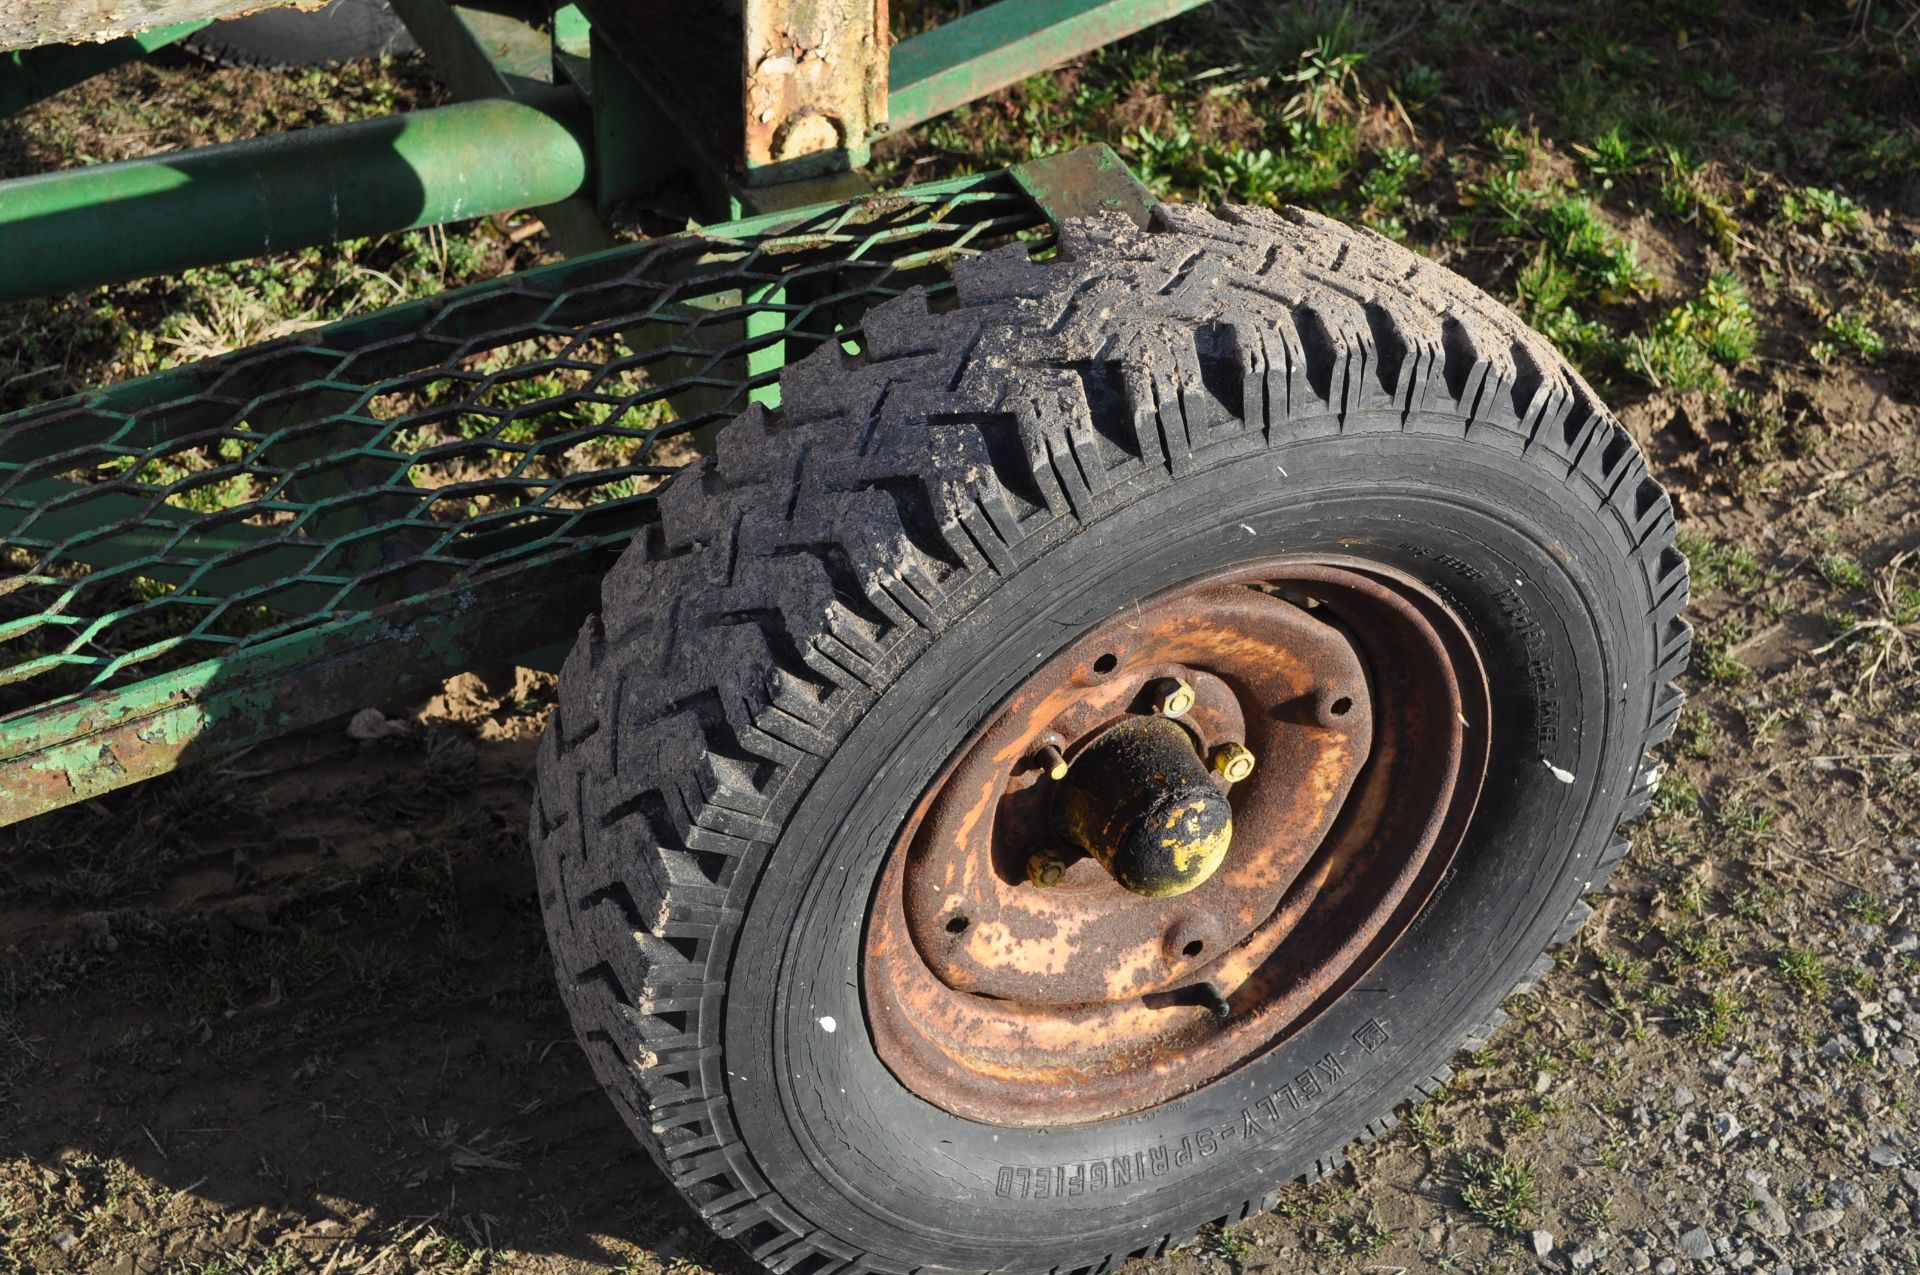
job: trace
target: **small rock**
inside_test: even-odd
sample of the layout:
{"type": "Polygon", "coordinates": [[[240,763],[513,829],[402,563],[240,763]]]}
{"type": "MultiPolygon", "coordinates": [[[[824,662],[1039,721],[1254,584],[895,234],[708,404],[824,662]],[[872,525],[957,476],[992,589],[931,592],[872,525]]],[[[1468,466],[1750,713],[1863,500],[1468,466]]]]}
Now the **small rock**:
{"type": "Polygon", "coordinates": [[[119,943],[112,931],[110,914],[103,912],[89,912],[78,917],[78,927],[94,951],[109,953],[117,950],[119,943]]]}
{"type": "Polygon", "coordinates": [[[1882,1168],[1890,1168],[1897,1167],[1904,1163],[1904,1158],[1901,1152],[1889,1145],[1881,1144],[1869,1149],[1868,1159],[1876,1166],[1882,1168]]]}
{"type": "Polygon", "coordinates": [[[1834,1203],[1843,1208],[1855,1208],[1865,1206],[1867,1199],[1865,1191],[1855,1183],[1835,1180],[1829,1187],[1828,1196],[1834,1203]]]}
{"type": "Polygon", "coordinates": [[[1894,931],[1890,937],[1890,947],[1896,953],[1908,953],[1920,951],[1920,933],[1910,928],[1901,928],[1894,931]]]}
{"type": "Polygon", "coordinates": [[[1870,1024],[1864,1024],[1859,1029],[1859,1034],[1862,1045],[1869,1050],[1876,1048],[1880,1038],[1880,1032],[1878,1028],[1870,1024]]]}
{"type": "Polygon", "coordinates": [[[1537,1257],[1546,1257],[1550,1255],[1554,1246],[1554,1236],[1549,1232],[1542,1230],[1535,1230],[1530,1233],[1529,1239],[1532,1250],[1537,1257]]]}
{"type": "Polygon", "coordinates": [[[1828,1207],[1804,1212],[1800,1218],[1799,1229],[1803,1235],[1816,1234],[1833,1228],[1841,1222],[1843,1215],[1841,1209],[1828,1207]]]}
{"type": "Polygon", "coordinates": [[[63,1254],[71,1252],[78,1243],[78,1238],[71,1231],[62,1230],[54,1233],[51,1238],[54,1245],[63,1254]]]}
{"type": "Polygon", "coordinates": [[[1626,1259],[1629,1270],[1636,1273],[1648,1271],[1652,1265],[1652,1259],[1643,1249],[1633,1248],[1627,1252],[1626,1259]]]}
{"type": "Polygon", "coordinates": [[[1790,1232],[1789,1220],[1779,1201],[1763,1186],[1755,1186],[1751,1192],[1756,1206],[1742,1214],[1741,1223],[1749,1229],[1764,1237],[1773,1238],[1783,1237],[1790,1232]]]}
{"type": "Polygon", "coordinates": [[[346,734],[351,739],[364,742],[378,740],[403,731],[404,725],[398,722],[391,722],[379,709],[370,707],[360,710],[353,715],[346,728],[346,734]]]}
{"type": "Polygon", "coordinates": [[[1677,1275],[1678,1269],[1678,1262],[1670,1256],[1660,1260],[1655,1269],[1655,1275],[1677,1275]]]}
{"type": "Polygon", "coordinates": [[[1904,1046],[1892,1046],[1888,1052],[1888,1056],[1896,1065],[1911,1070],[1920,1064],[1920,1055],[1913,1050],[1904,1046]]]}
{"type": "Polygon", "coordinates": [[[1696,1261],[1704,1261],[1715,1257],[1715,1246],[1713,1240],[1704,1228],[1697,1226],[1681,1235],[1679,1242],[1684,1255],[1696,1261]]]}
{"type": "Polygon", "coordinates": [[[1569,1262],[1574,1270],[1587,1270],[1595,1263],[1595,1253],[1591,1247],[1584,1244],[1569,1253],[1569,1262]]]}
{"type": "Polygon", "coordinates": [[[1722,1144],[1729,1143],[1745,1130],[1732,1112],[1719,1112],[1712,1116],[1712,1128],[1722,1144]]]}
{"type": "Polygon", "coordinates": [[[1820,1046],[1819,1053],[1820,1057],[1827,1060],[1835,1060],[1845,1057],[1854,1051],[1850,1048],[1851,1042],[1842,1036],[1836,1036],[1830,1038],[1820,1046]]]}
{"type": "Polygon", "coordinates": [[[1676,1086],[1673,1091],[1673,1100],[1676,1106],[1682,1109],[1690,1107],[1695,1103],[1696,1097],[1692,1090],[1685,1086],[1676,1086]]]}

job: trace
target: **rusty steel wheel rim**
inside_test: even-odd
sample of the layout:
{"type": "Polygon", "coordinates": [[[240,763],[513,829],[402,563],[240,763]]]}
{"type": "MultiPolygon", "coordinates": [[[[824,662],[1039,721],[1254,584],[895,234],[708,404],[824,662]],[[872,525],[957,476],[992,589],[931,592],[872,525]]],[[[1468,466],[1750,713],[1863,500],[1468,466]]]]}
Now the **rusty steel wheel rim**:
{"type": "Polygon", "coordinates": [[[862,994],[877,1054],[906,1089],[954,1114],[997,1125],[1036,1127],[1082,1123],[1142,1110],[1199,1088],[1291,1036],[1362,977],[1406,930],[1448,868],[1478,798],[1488,757],[1488,694],[1484,673],[1466,630],[1435,594],[1401,573],[1356,559],[1279,557],[1208,574],[1139,601],[1044,662],[958,750],[912,810],[884,865],[865,927],[862,994]],[[1119,853],[1072,814],[1096,797],[1150,809],[1168,768],[1128,771],[1143,782],[1114,787],[1107,762],[1126,740],[1147,738],[1164,749],[1176,727],[1213,789],[1183,789],[1231,813],[1231,841],[1208,877],[1167,898],[1150,896],[1110,858],[1119,853]],[[1061,827],[1096,844],[1092,852],[1075,845],[1061,827]]]}

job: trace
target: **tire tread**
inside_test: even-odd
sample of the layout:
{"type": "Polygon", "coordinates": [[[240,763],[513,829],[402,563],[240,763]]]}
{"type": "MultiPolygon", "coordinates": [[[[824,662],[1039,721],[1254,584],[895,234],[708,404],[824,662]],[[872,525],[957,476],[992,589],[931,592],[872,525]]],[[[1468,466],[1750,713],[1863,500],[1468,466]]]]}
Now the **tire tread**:
{"type": "MultiPolygon", "coordinates": [[[[1612,521],[1622,559],[1638,563],[1657,682],[1640,731],[1643,757],[1672,734],[1692,631],[1680,616],[1688,582],[1670,505],[1629,436],[1543,338],[1458,276],[1375,234],[1305,211],[1159,206],[1144,233],[1114,218],[1067,223],[1058,261],[1036,263],[1016,244],[959,263],[956,306],[934,313],[917,289],[868,313],[866,352],[850,358],[833,342],[782,372],[783,413],[752,409],[721,433],[717,450],[666,488],[660,518],[605,579],[602,614],[589,621],[561,676],[558,711],[541,744],[531,834],[561,990],[597,1075],[662,1170],[716,1228],[777,1269],[897,1270],[813,1229],[766,1185],[733,1131],[716,1041],[725,1001],[726,941],[747,897],[737,877],[777,836],[784,807],[878,695],[971,600],[1107,507],[1119,479],[1159,469],[1169,482],[1221,449],[1255,450],[1302,433],[1343,431],[1385,413],[1409,430],[1430,410],[1459,417],[1464,437],[1529,458],[1612,521]],[[1100,301],[1116,275],[1153,299],[1126,362],[1100,301]],[[1077,347],[1076,358],[1011,378],[1002,327],[1077,347]]],[[[1649,803],[1660,768],[1643,760],[1622,809],[1629,820],[1649,803]]],[[[1586,892],[1600,890],[1628,844],[1615,838],[1588,869],[1586,892]]],[[[1480,1050],[1506,1018],[1461,1025],[1456,1050],[1480,1050]]],[[[1554,942],[1570,941],[1592,908],[1576,900],[1554,942]]],[[[1444,1067],[1402,1098],[1419,1102],[1448,1084],[1444,1067]]],[[[1186,1229],[1157,1237],[1137,1253],[1159,1253],[1193,1238],[1186,1229]]],[[[1340,1169],[1339,1148],[1314,1158],[1306,1181],[1340,1169]]],[[[1249,1198],[1219,1225],[1271,1206],[1272,1195],[1249,1198]]],[[[1356,1135],[1369,1143],[1396,1123],[1389,1110],[1356,1135]]],[[[1552,964],[1546,954],[1513,990],[1527,992],[1552,964]]],[[[1081,1271],[1106,1270],[1131,1254],[1114,1253],[1081,1271]]]]}

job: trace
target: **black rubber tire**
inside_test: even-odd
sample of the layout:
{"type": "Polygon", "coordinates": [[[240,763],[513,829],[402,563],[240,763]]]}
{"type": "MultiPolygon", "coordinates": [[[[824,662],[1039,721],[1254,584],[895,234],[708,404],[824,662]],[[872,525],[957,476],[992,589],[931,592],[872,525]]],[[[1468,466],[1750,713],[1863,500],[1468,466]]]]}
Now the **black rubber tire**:
{"type": "Polygon", "coordinates": [[[418,48],[405,26],[384,0],[333,0],[318,9],[274,8],[215,23],[184,39],[183,44],[197,54],[224,65],[263,68],[329,66],[360,59],[411,54],[418,48]]]}
{"type": "Polygon", "coordinates": [[[914,293],[872,311],[859,357],[828,345],[783,373],[781,412],[750,411],[662,495],[661,515],[615,566],[565,671],[541,754],[531,833],[561,990],[597,1073],[642,1142],[702,1216],[776,1271],[1097,1271],[1269,1206],[1282,1182],[1329,1171],[1346,1143],[1390,1127],[1395,1103],[1432,1091],[1453,1052],[1485,1040],[1506,997],[1535,980],[1625,849],[1615,827],[1644,809],[1658,773],[1645,754],[1672,731],[1691,634],[1680,616],[1688,578],[1668,502],[1629,438],[1544,340],[1463,280],[1388,241],[1305,212],[1161,207],[1147,232],[1114,218],[1069,225],[1057,260],[1032,264],[1018,245],[963,264],[955,304],[934,312],[914,293]],[[858,946],[876,872],[904,815],[953,750],[1030,668],[1133,599],[1220,565],[1304,550],[1365,556],[1425,580],[1468,622],[1488,666],[1495,707],[1490,781],[1453,869],[1413,927],[1359,985],[1300,1032],[1201,1090],[1126,1118],[1045,1130],[973,1124],[920,1101],[892,1079],[863,1031],[858,946]]]}

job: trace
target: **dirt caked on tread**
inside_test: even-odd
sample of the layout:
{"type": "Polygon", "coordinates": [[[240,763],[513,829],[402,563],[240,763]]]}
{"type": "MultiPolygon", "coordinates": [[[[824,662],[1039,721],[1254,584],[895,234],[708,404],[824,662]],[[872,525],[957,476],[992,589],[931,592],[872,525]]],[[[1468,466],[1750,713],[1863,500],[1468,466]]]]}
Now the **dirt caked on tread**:
{"type": "MultiPolygon", "coordinates": [[[[1659,772],[1645,754],[1673,731],[1691,633],[1680,616],[1688,579],[1668,501],[1626,433],[1544,339],[1458,276],[1376,235],[1303,211],[1159,207],[1146,231],[1115,217],[1068,224],[1056,259],[1034,263],[1020,244],[961,263],[954,302],[932,308],[917,290],[869,313],[859,356],[830,343],[783,372],[781,410],[751,409],[719,435],[717,450],[666,488],[659,515],[605,578],[602,613],[587,624],[561,678],[558,708],[542,743],[530,831],[561,990],[596,1073],[663,1171],[710,1224],[774,1270],[1104,1269],[1269,1206],[1284,1178],[1331,1172],[1345,1141],[1384,1133],[1392,1104],[1436,1091],[1454,1050],[1484,1042],[1500,1021],[1498,1001],[1539,976],[1544,945],[1571,937],[1626,845],[1612,829],[1644,810],[1659,772]],[[1078,586],[1049,565],[1077,538],[1166,493],[1260,465],[1275,489],[1310,480],[1348,502],[1337,475],[1303,476],[1291,462],[1327,440],[1369,464],[1458,456],[1428,485],[1518,483],[1514,518],[1577,525],[1565,538],[1531,537],[1581,573],[1610,686],[1567,722],[1535,704],[1516,747],[1488,778],[1539,803],[1577,792],[1581,820],[1558,849],[1531,952],[1460,980],[1450,1028],[1424,1028],[1406,1072],[1331,1135],[1298,1125],[1247,1162],[1235,1184],[1136,1196],[1131,1235],[1104,1221],[1023,1251],[1017,1224],[996,1240],[934,1214],[899,1225],[926,1238],[914,1246],[797,1182],[799,1152],[757,1144],[743,1127],[783,1101],[770,1087],[742,1093],[749,1067],[729,1045],[728,1015],[777,1016],[788,993],[740,990],[742,923],[764,901],[769,863],[796,857],[795,810],[848,788],[821,775],[922,660],[984,627],[996,593],[1029,573],[1050,573],[1054,593],[1078,586]],[[1563,768],[1548,752],[1578,746],[1581,766],[1563,768]]],[[[1498,617],[1535,595],[1423,542],[1414,524],[1379,541],[1498,617]]],[[[828,1132],[836,1181],[918,1156],[851,1130],[828,1132]]],[[[1514,637],[1512,660],[1537,701],[1560,693],[1527,666],[1548,662],[1551,632],[1514,637]]],[[[1499,516],[1500,497],[1460,499],[1462,525],[1499,516]]],[[[858,1049],[862,1024],[842,1018],[830,1048],[858,1049]]]]}

